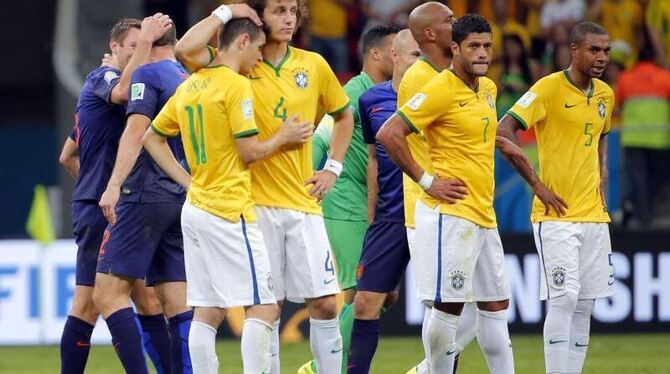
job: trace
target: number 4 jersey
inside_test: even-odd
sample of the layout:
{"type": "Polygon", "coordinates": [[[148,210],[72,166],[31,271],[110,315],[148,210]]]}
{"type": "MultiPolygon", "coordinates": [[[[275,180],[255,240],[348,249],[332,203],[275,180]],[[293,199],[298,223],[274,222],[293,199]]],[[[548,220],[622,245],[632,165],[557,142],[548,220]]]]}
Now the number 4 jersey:
{"type": "Polygon", "coordinates": [[[608,133],[610,129],[612,112],[614,105],[614,95],[612,89],[601,80],[593,79],[587,95],[572,82],[566,70],[548,75],[540,80],[506,113],[518,120],[525,129],[536,127],[536,133],[540,165],[540,178],[547,187],[565,200],[568,206],[566,215],[559,218],[552,209],[546,216],[544,205],[535,197],[532,208],[531,221],[536,222],[554,220],[580,222],[609,222],[609,216],[600,193],[600,173],[598,151],[600,137],[608,133]]]}

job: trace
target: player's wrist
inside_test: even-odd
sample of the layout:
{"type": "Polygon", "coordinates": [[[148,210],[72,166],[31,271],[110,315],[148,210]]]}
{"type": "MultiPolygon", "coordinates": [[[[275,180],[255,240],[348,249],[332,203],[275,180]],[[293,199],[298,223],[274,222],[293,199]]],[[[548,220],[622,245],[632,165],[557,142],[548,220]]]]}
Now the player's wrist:
{"type": "Polygon", "coordinates": [[[424,171],[424,172],[420,179],[418,183],[424,191],[428,190],[432,185],[434,180],[434,176],[431,175],[424,171]]]}
{"type": "Polygon", "coordinates": [[[226,5],[222,5],[215,9],[212,13],[212,14],[222,21],[223,24],[225,24],[233,18],[233,14],[231,8],[226,5]]]}
{"type": "Polygon", "coordinates": [[[343,170],[343,164],[336,160],[332,159],[328,159],[324,165],[323,170],[331,172],[337,176],[335,177],[339,177],[343,170]]]}

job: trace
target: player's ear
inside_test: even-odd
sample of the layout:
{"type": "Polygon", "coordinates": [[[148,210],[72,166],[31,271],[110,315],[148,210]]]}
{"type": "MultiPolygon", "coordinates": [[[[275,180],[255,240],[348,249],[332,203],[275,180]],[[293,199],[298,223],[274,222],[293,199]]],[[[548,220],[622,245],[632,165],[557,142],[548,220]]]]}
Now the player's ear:
{"type": "Polygon", "coordinates": [[[118,42],[114,41],[115,40],[110,40],[109,44],[109,48],[113,55],[118,53],[118,49],[119,45],[118,42]]]}
{"type": "Polygon", "coordinates": [[[452,56],[456,56],[458,55],[460,51],[460,47],[459,44],[454,41],[452,41],[451,44],[451,48],[452,56]]]}
{"type": "Polygon", "coordinates": [[[238,45],[241,51],[247,48],[250,43],[250,38],[249,34],[245,33],[239,37],[238,45]]]}
{"type": "Polygon", "coordinates": [[[436,38],[434,31],[429,27],[427,27],[423,29],[423,33],[425,38],[430,41],[434,41],[436,38]]]}

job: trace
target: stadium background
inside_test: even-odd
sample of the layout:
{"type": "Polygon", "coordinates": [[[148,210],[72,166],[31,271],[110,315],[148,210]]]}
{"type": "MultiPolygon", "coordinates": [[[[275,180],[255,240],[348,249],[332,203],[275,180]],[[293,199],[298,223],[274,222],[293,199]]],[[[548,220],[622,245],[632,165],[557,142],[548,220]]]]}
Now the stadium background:
{"type": "MultiPolygon", "coordinates": [[[[169,13],[181,34],[220,2],[203,0],[116,0],[112,3],[95,0],[26,0],[8,5],[12,13],[1,24],[5,46],[0,65],[0,153],[0,203],[2,207],[0,215],[0,345],[58,343],[74,286],[74,256],[69,205],[73,181],[58,165],[59,148],[71,130],[76,99],[85,74],[100,63],[100,57],[106,51],[110,26],[119,18],[130,15],[139,18],[157,11],[169,13]],[[37,236],[45,242],[31,240],[26,228],[31,208],[37,236]],[[52,226],[57,240],[52,243],[47,228],[52,226]],[[38,192],[37,185],[46,186],[44,195],[38,192]]],[[[650,114],[655,126],[639,128],[617,116],[610,140],[608,202],[613,218],[612,230],[617,290],[615,297],[597,303],[593,332],[656,332],[670,341],[670,227],[670,142],[653,141],[670,137],[670,92],[663,98],[666,108],[650,114]],[[648,146],[621,142],[627,132],[650,139],[648,146]],[[645,171],[642,194],[630,181],[633,174],[645,171]],[[646,154],[649,161],[627,160],[633,148],[646,154]],[[640,194],[648,199],[643,204],[638,201],[640,194]]],[[[654,51],[658,65],[667,68],[670,49],[670,0],[452,0],[446,2],[458,16],[470,11],[482,14],[494,24],[495,62],[490,74],[503,90],[497,106],[500,114],[542,74],[566,67],[570,57],[566,47],[567,31],[576,20],[588,19],[600,22],[613,36],[612,60],[605,79],[615,87],[619,73],[636,66],[638,51],[654,51]],[[521,75],[509,73],[510,66],[520,67],[521,75]]],[[[537,300],[539,275],[528,219],[531,195],[523,181],[499,158],[496,167],[496,209],[507,255],[507,262],[513,293],[513,309],[510,319],[512,333],[540,333],[544,312],[542,304],[537,300]]],[[[407,11],[421,1],[407,0],[308,0],[311,16],[295,39],[295,45],[317,50],[332,46],[340,52],[326,58],[332,63],[343,83],[359,71],[358,39],[363,31],[375,23],[405,23],[407,11]]],[[[383,320],[383,334],[419,336],[421,311],[409,288],[401,302],[383,320]]],[[[305,313],[298,307],[287,308],[282,321],[289,321],[282,334],[286,341],[299,340],[305,332],[305,313]]],[[[523,146],[536,158],[533,133],[520,135],[523,146]]],[[[240,326],[234,321],[221,329],[222,336],[238,333],[240,326]]],[[[103,324],[99,324],[94,336],[98,342],[109,342],[103,324]]]]}

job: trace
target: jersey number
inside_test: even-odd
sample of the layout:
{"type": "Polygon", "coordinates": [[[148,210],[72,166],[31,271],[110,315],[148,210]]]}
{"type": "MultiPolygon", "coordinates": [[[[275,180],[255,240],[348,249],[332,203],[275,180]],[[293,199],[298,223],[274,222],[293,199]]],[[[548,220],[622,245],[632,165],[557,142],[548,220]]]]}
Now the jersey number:
{"type": "Polygon", "coordinates": [[[486,143],[487,139],[487,130],[490,124],[490,121],[488,117],[483,117],[482,119],[484,123],[484,130],[483,134],[484,138],[484,143],[486,143]]]}
{"type": "Polygon", "coordinates": [[[274,117],[282,119],[282,121],[285,121],[287,117],[287,109],[284,107],[282,107],[285,101],[284,97],[280,97],[280,99],[278,103],[274,109],[274,117]]]}
{"type": "Polygon", "coordinates": [[[189,125],[191,142],[193,146],[195,155],[196,164],[205,164],[207,161],[205,144],[203,112],[201,104],[197,104],[194,111],[194,107],[190,105],[185,106],[185,109],[188,114],[189,125]],[[195,114],[197,114],[197,119],[195,118],[195,114]],[[200,139],[198,141],[198,134],[200,139]],[[199,128],[199,133],[197,131],[199,128]]]}
{"type": "Polygon", "coordinates": [[[593,134],[591,133],[591,129],[593,125],[593,123],[585,123],[584,129],[584,133],[587,137],[587,139],[584,145],[587,146],[591,146],[593,141],[593,134]]]}

